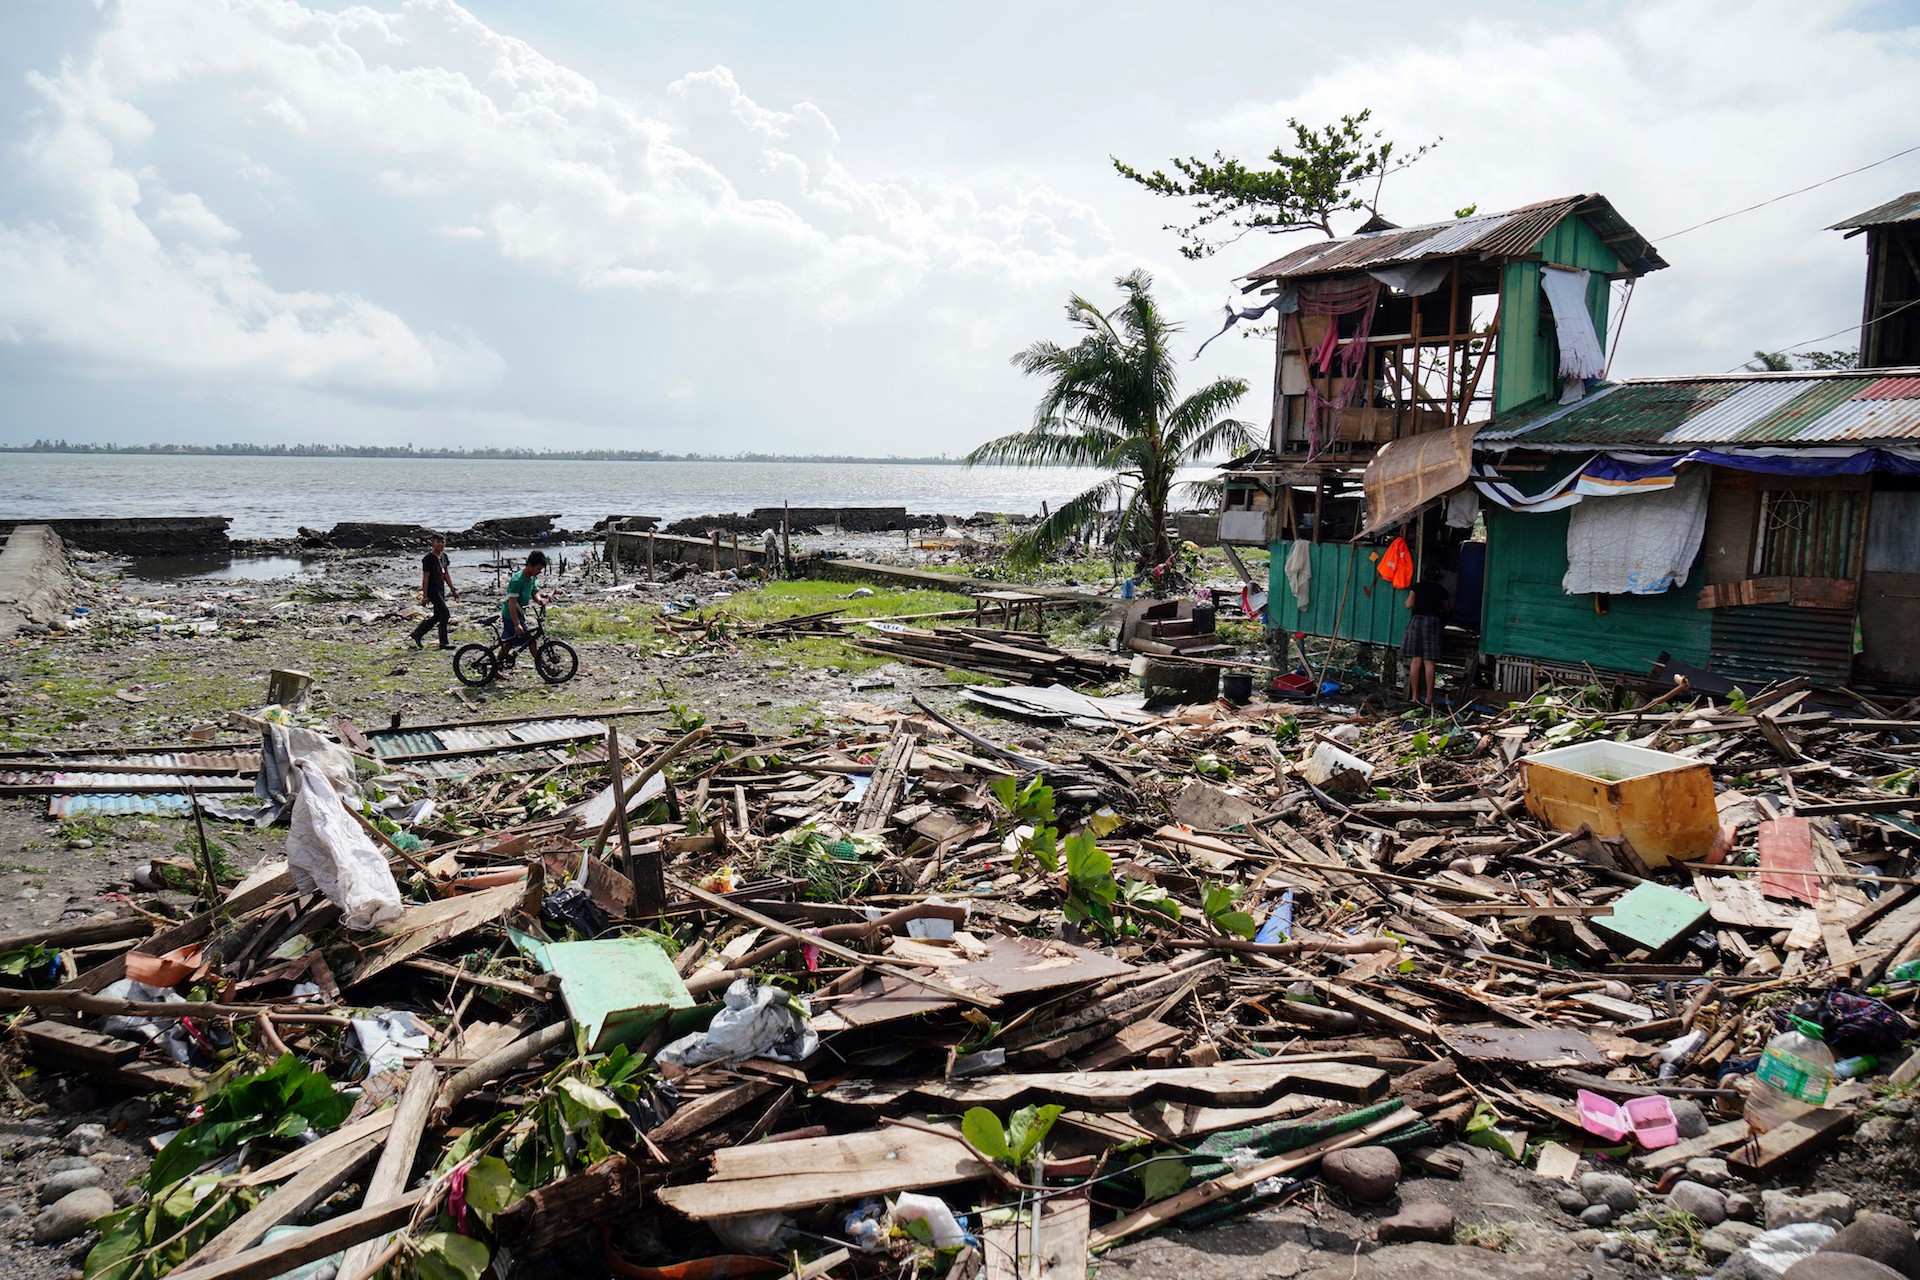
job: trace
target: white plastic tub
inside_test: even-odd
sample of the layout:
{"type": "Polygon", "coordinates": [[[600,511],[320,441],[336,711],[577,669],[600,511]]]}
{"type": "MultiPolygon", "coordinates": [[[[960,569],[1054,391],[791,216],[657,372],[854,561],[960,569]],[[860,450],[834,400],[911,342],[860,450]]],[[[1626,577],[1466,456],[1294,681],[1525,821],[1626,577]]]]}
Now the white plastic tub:
{"type": "Polygon", "coordinates": [[[1573,831],[1585,825],[1600,836],[1625,836],[1650,867],[1704,855],[1712,845],[1719,826],[1709,766],[1686,757],[1610,741],[1595,741],[1538,753],[1520,760],[1527,807],[1536,817],[1558,830],[1573,831]]]}

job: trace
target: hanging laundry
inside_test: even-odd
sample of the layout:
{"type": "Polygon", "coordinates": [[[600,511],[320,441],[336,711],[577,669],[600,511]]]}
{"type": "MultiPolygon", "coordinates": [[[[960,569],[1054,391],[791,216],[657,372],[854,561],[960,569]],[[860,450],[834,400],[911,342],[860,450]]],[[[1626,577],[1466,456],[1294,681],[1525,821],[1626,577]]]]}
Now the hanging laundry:
{"type": "Polygon", "coordinates": [[[1567,547],[1569,566],[1563,580],[1563,590],[1570,595],[1598,593],[1657,594],[1686,583],[1703,538],[1707,509],[1708,475],[1698,467],[1682,472],[1671,487],[1657,492],[1582,501],[1569,516],[1567,547]]]}
{"type": "Polygon", "coordinates": [[[1311,544],[1306,538],[1296,538],[1285,562],[1284,573],[1298,608],[1304,612],[1308,607],[1312,575],[1311,544]]]}
{"type": "Polygon", "coordinates": [[[1605,358],[1586,299],[1589,271],[1542,265],[1541,285],[1550,305],[1554,320],[1559,350],[1558,374],[1569,381],[1568,395],[1575,400],[1583,393],[1586,380],[1601,377],[1605,367],[1605,358]]]}
{"type": "Polygon", "coordinates": [[[1379,576],[1388,581],[1397,591],[1411,588],[1414,576],[1414,559],[1404,538],[1396,537],[1377,566],[1379,576]]]}

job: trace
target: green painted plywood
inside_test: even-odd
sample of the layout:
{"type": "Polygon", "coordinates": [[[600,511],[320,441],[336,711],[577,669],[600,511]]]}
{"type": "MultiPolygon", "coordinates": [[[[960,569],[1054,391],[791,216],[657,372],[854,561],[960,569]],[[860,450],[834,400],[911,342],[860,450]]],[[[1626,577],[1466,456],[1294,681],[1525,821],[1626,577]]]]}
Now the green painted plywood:
{"type": "Polygon", "coordinates": [[[1710,656],[1712,611],[1697,608],[1704,573],[1697,566],[1687,586],[1651,596],[1613,595],[1606,614],[1596,612],[1594,596],[1567,596],[1561,586],[1567,568],[1566,539],[1570,510],[1537,514],[1487,507],[1488,548],[1481,648],[1485,653],[1591,665],[1607,670],[1648,672],[1663,652],[1680,661],[1705,667],[1710,656]]]}
{"type": "Polygon", "coordinates": [[[1376,566],[1384,548],[1336,543],[1311,544],[1312,569],[1308,608],[1302,612],[1294,598],[1283,569],[1294,544],[1290,540],[1273,544],[1269,568],[1269,618],[1278,629],[1320,636],[1334,636],[1337,617],[1339,637],[1359,642],[1398,645],[1404,636],[1407,621],[1406,592],[1396,591],[1378,575],[1376,566]]]}
{"type": "Polygon", "coordinates": [[[1586,269],[1594,273],[1588,284],[1587,301],[1597,334],[1606,335],[1608,320],[1608,277],[1623,270],[1617,257],[1582,218],[1571,214],[1543,238],[1538,248],[1538,260],[1508,262],[1503,271],[1500,344],[1497,359],[1494,412],[1498,414],[1556,392],[1557,347],[1550,318],[1543,314],[1539,281],[1541,262],[1586,269]]]}

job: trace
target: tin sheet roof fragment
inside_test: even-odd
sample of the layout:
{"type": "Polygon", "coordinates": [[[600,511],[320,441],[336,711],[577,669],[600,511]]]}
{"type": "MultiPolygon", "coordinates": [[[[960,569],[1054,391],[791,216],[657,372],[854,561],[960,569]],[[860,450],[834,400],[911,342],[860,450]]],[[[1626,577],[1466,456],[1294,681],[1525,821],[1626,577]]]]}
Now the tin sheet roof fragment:
{"type": "Polygon", "coordinates": [[[1831,225],[1828,230],[1850,230],[1920,220],[1920,190],[1902,195],[1848,219],[1831,225]]]}
{"type": "Polygon", "coordinates": [[[1638,379],[1603,385],[1572,406],[1540,402],[1492,420],[1475,437],[1476,446],[1509,447],[1519,445],[1562,447],[1664,446],[1682,449],[1705,446],[1806,444],[1811,445],[1905,443],[1920,440],[1920,368],[1823,372],[1757,373],[1695,377],[1638,379]]]}
{"type": "Polygon", "coordinates": [[[1630,275],[1637,276],[1668,266],[1649,242],[1621,217],[1606,198],[1597,194],[1580,194],[1532,204],[1502,213],[1482,214],[1412,227],[1382,230],[1307,245],[1245,275],[1249,287],[1270,281],[1377,269],[1432,257],[1465,254],[1501,257],[1530,253],[1569,214],[1580,214],[1617,255],[1630,275]]]}

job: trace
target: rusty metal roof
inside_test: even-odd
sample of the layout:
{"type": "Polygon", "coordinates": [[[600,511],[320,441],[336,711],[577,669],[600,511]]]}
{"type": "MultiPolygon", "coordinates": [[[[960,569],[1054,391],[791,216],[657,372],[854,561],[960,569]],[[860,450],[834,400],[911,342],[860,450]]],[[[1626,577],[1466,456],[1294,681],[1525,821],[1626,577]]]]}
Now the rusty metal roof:
{"type": "Polygon", "coordinates": [[[1920,220],[1920,191],[1914,191],[1895,198],[1846,220],[1831,225],[1828,230],[1854,230],[1877,226],[1920,220]]]}
{"type": "Polygon", "coordinates": [[[1650,243],[1618,214],[1605,196],[1590,193],[1543,201],[1502,213],[1482,214],[1412,227],[1383,230],[1307,245],[1244,276],[1250,284],[1383,268],[1433,257],[1469,254],[1493,258],[1523,255],[1534,251],[1543,239],[1569,215],[1579,214],[1614,252],[1630,275],[1637,276],[1668,266],[1650,243]]]}
{"type": "Polygon", "coordinates": [[[1602,386],[1572,406],[1544,401],[1496,418],[1475,435],[1476,446],[1528,445],[1566,447],[1758,445],[1903,443],[1920,440],[1920,368],[1820,372],[1750,373],[1697,377],[1637,379],[1602,386]]]}

